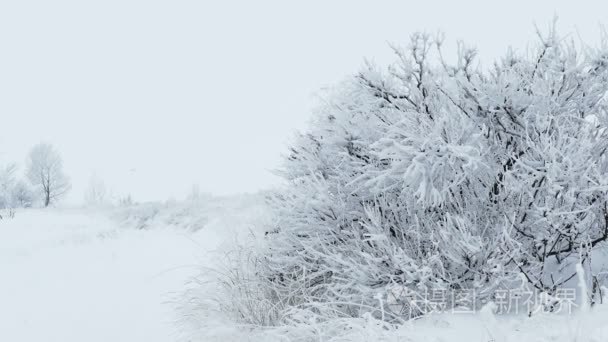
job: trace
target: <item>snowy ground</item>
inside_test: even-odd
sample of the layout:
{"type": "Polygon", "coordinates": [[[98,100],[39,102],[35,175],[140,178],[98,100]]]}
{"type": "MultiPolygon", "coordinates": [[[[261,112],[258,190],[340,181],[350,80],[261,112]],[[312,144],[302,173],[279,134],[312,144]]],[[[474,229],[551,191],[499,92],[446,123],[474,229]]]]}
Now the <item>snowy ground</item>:
{"type": "Polygon", "coordinates": [[[196,272],[197,263],[204,262],[201,250],[214,248],[212,241],[205,245],[205,240],[196,235],[169,229],[141,230],[119,228],[116,223],[100,215],[71,211],[32,210],[18,213],[15,219],[0,221],[0,341],[55,341],[60,342],[83,341],[172,341],[174,332],[172,307],[164,303],[172,299],[170,294],[181,290],[185,281],[196,272]]]}
{"type": "Polygon", "coordinates": [[[177,335],[175,299],[184,289],[184,285],[204,267],[218,263],[216,250],[228,241],[234,241],[237,227],[247,227],[247,223],[238,220],[244,215],[232,216],[236,211],[234,201],[223,202],[216,200],[192,205],[146,205],[125,209],[101,210],[19,210],[14,219],[0,220],[0,341],[20,342],[24,341],[67,342],[174,341],[177,335]]]}
{"type": "Polygon", "coordinates": [[[252,217],[260,218],[264,213],[250,201],[214,202],[203,205],[146,205],[124,210],[22,210],[12,219],[0,220],[0,341],[21,342],[109,342],[159,342],[176,341],[179,336],[189,336],[188,341],[396,341],[427,342],[506,342],[575,341],[601,342],[608,341],[608,328],[604,323],[608,310],[601,307],[592,312],[570,316],[540,315],[533,317],[496,317],[488,312],[473,315],[437,316],[413,322],[397,329],[379,326],[377,321],[361,319],[318,324],[314,323],[270,329],[244,327],[214,313],[194,313],[201,320],[199,330],[183,333],[184,326],[175,323],[182,311],[176,310],[176,303],[192,277],[221,263],[222,252],[251,237],[257,228],[251,221],[252,217]]]}

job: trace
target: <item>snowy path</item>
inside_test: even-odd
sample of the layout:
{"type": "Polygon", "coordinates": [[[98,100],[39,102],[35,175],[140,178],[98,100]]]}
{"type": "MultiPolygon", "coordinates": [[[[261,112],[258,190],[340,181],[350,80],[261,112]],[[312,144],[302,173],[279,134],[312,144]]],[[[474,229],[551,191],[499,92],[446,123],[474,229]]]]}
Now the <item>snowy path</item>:
{"type": "Polygon", "coordinates": [[[174,313],[170,303],[173,293],[181,291],[188,278],[197,273],[198,266],[205,263],[204,251],[214,249],[216,241],[206,240],[204,236],[174,229],[139,230],[118,228],[116,224],[102,216],[73,211],[33,211],[19,212],[14,220],[0,220],[0,341],[19,342],[23,341],[68,342],[173,341],[175,336],[174,313]]]}

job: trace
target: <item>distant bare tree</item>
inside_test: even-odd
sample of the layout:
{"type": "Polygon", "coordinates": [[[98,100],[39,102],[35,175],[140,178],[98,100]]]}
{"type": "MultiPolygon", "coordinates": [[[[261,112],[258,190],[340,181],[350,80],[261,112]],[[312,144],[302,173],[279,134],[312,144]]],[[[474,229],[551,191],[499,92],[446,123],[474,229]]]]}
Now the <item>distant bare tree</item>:
{"type": "Polygon", "coordinates": [[[71,185],[68,177],[64,174],[62,160],[59,154],[53,146],[49,144],[41,143],[32,148],[29,155],[27,171],[27,176],[32,184],[38,188],[43,198],[42,199],[45,207],[59,199],[70,190],[71,185]]]}
{"type": "Polygon", "coordinates": [[[120,206],[127,207],[132,205],[135,204],[131,195],[132,194],[128,194],[128,195],[120,197],[118,200],[118,205],[120,206]]]}
{"type": "Polygon", "coordinates": [[[96,175],[92,175],[89,182],[89,185],[85,193],[85,200],[86,204],[91,205],[100,205],[105,203],[106,197],[106,187],[104,181],[96,175]]]}

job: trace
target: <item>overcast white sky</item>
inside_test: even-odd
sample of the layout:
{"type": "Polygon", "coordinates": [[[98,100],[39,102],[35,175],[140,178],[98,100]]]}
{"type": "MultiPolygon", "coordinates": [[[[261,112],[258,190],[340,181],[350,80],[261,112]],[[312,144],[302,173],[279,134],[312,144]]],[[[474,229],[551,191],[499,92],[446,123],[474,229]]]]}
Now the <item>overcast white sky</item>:
{"type": "Polygon", "coordinates": [[[392,59],[386,42],[404,43],[415,30],[444,31],[451,42],[461,39],[477,46],[485,58],[494,58],[511,46],[523,49],[534,34],[533,22],[545,27],[557,13],[562,32],[579,33],[589,43],[596,43],[600,24],[607,22],[608,6],[602,1],[367,1],[292,1],[72,0],[0,1],[0,161],[16,161],[22,165],[29,148],[40,141],[53,142],[63,155],[66,170],[74,182],[70,201],[79,201],[92,173],[96,173],[118,194],[131,193],[137,201],[181,197],[197,182],[203,191],[224,194],[258,190],[278,182],[269,171],[277,167],[288,140],[296,129],[304,128],[315,100],[315,92],[358,70],[365,56],[384,64],[392,59]]]}

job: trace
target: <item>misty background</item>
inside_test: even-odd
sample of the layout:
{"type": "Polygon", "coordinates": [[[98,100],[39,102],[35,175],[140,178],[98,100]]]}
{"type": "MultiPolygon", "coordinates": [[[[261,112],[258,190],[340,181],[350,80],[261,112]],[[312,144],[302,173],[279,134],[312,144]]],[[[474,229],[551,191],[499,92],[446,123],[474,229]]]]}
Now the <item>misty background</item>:
{"type": "Polygon", "coordinates": [[[73,186],[67,202],[80,202],[91,175],[96,174],[116,196],[130,194],[138,201],[184,197],[195,183],[205,192],[224,194],[255,191],[276,184],[278,180],[270,171],[279,166],[286,144],[297,129],[304,128],[320,90],[357,71],[365,57],[384,65],[393,59],[388,43],[406,44],[411,33],[418,30],[445,31],[448,49],[458,40],[476,43],[481,56],[493,58],[502,54],[509,45],[522,51],[522,43],[534,39],[534,23],[545,29],[557,14],[560,31],[593,45],[598,43],[601,19],[605,19],[608,7],[597,1],[457,1],[310,1],[302,2],[272,1],[139,1],[135,0],[81,1],[40,1],[5,1],[0,4],[0,163],[17,162],[23,171],[25,157],[32,146],[42,141],[53,144],[62,155],[66,173],[71,177],[73,186]]]}

